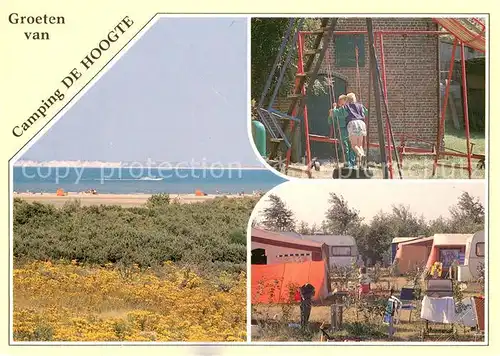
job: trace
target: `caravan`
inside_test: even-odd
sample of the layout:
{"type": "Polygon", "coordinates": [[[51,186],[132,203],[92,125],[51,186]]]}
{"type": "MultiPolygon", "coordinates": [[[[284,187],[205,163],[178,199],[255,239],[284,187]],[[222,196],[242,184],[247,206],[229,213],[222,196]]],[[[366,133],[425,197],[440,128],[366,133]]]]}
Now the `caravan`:
{"type": "Polygon", "coordinates": [[[328,249],[328,254],[329,268],[344,267],[350,266],[354,263],[359,263],[360,258],[356,242],[352,236],[344,235],[301,235],[302,239],[325,244],[328,249]]]}
{"type": "Polygon", "coordinates": [[[484,230],[476,233],[468,239],[466,244],[464,264],[458,267],[458,280],[461,282],[469,282],[478,280],[480,276],[480,272],[481,266],[484,267],[485,261],[485,245],[484,230]]]}

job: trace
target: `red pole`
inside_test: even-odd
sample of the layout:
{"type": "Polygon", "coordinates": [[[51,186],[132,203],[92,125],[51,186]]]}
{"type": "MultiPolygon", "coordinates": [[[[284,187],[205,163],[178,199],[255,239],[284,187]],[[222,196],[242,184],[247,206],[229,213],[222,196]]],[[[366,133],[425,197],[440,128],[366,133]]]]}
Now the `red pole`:
{"type": "MultiPolygon", "coordinates": [[[[377,30],[379,31],[374,31],[374,35],[382,34],[387,35],[447,35],[451,33],[445,31],[423,30],[377,30]]],[[[333,31],[334,35],[346,35],[365,34],[369,33],[365,30],[352,30],[350,31],[333,31]]],[[[317,31],[300,31],[305,35],[317,35],[317,31]]]]}
{"type": "Polygon", "coordinates": [[[467,167],[469,178],[470,180],[472,177],[472,166],[471,158],[470,135],[469,125],[468,106],[468,96],[467,87],[466,70],[465,53],[465,49],[464,51],[465,46],[463,42],[461,44],[461,51],[462,73],[462,95],[463,105],[464,119],[467,147],[467,167]]]}
{"type": "MultiPolygon", "coordinates": [[[[380,43],[381,61],[382,73],[383,91],[384,99],[387,103],[388,100],[387,91],[387,85],[385,65],[385,61],[383,41],[383,34],[379,33],[378,35],[380,43]]],[[[388,157],[389,171],[390,179],[393,179],[392,154],[392,145],[390,140],[389,121],[388,113],[386,111],[386,134],[388,149],[388,157]]],[[[377,85],[377,83],[374,84],[377,85]]]]}
{"type": "Polygon", "coordinates": [[[371,89],[373,78],[371,69],[369,69],[368,88],[367,103],[366,107],[368,111],[368,114],[366,118],[366,122],[367,134],[365,138],[364,139],[364,144],[367,157],[368,157],[370,145],[369,141],[370,135],[370,117],[371,113],[370,109],[371,93],[371,89]]]}
{"type": "Polygon", "coordinates": [[[455,39],[453,45],[447,81],[445,91],[443,103],[441,111],[441,116],[438,128],[436,144],[435,148],[436,150],[436,154],[434,160],[433,171],[432,176],[435,176],[441,147],[441,140],[444,133],[444,127],[446,116],[446,111],[449,97],[449,93],[453,71],[455,59],[455,55],[457,44],[457,39],[455,39]]]}

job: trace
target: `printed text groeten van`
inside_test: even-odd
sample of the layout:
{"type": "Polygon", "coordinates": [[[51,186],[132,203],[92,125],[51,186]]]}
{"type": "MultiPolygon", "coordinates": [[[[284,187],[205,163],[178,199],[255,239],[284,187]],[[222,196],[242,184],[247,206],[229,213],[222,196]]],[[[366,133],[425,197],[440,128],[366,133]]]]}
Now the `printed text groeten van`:
{"type": "MultiPolygon", "coordinates": [[[[41,118],[46,118],[50,113],[51,107],[58,102],[62,102],[65,97],[64,91],[67,91],[78,80],[82,77],[84,72],[86,71],[98,61],[106,51],[115,46],[125,32],[133,26],[134,22],[129,16],[125,16],[90,52],[88,52],[80,62],[80,67],[73,68],[61,81],[61,87],[56,89],[48,98],[42,100],[37,110],[33,112],[29,118],[21,123],[13,127],[12,134],[17,137],[20,137],[33,126],[41,118]]],[[[16,13],[9,15],[9,22],[12,24],[65,24],[65,19],[61,16],[22,16],[16,13]]]]}

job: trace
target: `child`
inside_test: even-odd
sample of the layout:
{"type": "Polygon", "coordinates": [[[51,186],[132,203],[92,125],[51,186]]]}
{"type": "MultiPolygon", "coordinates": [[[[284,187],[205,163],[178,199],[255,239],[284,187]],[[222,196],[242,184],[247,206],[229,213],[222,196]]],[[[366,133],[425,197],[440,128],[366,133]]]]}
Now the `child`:
{"type": "Polygon", "coordinates": [[[364,157],[365,153],[363,147],[363,137],[367,135],[366,125],[364,121],[368,111],[362,104],[358,103],[354,93],[348,93],[346,96],[346,102],[344,106],[335,110],[335,113],[345,118],[346,125],[351,145],[360,157],[364,157]]]}
{"type": "Polygon", "coordinates": [[[331,136],[333,135],[333,131],[337,133],[336,137],[340,139],[341,143],[343,146],[346,160],[345,165],[348,167],[354,167],[356,163],[356,159],[355,154],[349,142],[349,137],[345,120],[345,116],[336,108],[341,108],[344,106],[347,96],[345,95],[340,95],[337,104],[334,104],[334,108],[329,110],[329,115],[328,120],[329,124],[334,126],[331,130],[331,136]]]}
{"type": "Polygon", "coordinates": [[[346,122],[349,135],[350,142],[352,147],[356,150],[361,157],[365,157],[365,153],[363,147],[363,139],[367,134],[366,125],[364,121],[365,117],[367,114],[367,109],[361,104],[357,102],[356,97],[354,93],[348,93],[346,96],[346,105],[344,106],[347,112],[346,122]]]}
{"type": "Polygon", "coordinates": [[[363,294],[367,294],[369,292],[371,280],[367,273],[366,268],[367,267],[361,267],[359,270],[359,275],[358,279],[359,283],[359,296],[360,298],[363,294]]]}

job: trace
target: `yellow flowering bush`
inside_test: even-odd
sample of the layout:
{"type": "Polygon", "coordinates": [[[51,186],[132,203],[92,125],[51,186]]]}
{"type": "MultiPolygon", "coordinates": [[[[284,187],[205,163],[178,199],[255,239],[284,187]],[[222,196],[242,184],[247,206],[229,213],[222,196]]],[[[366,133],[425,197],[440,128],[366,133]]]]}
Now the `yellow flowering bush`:
{"type": "Polygon", "coordinates": [[[32,262],[14,269],[14,304],[13,333],[15,341],[244,341],[246,337],[246,277],[243,272],[238,276],[222,273],[215,278],[203,278],[186,268],[181,268],[170,262],[165,263],[161,268],[143,270],[133,265],[127,272],[110,264],[100,267],[85,266],[73,261],[69,263],[32,262]]]}

